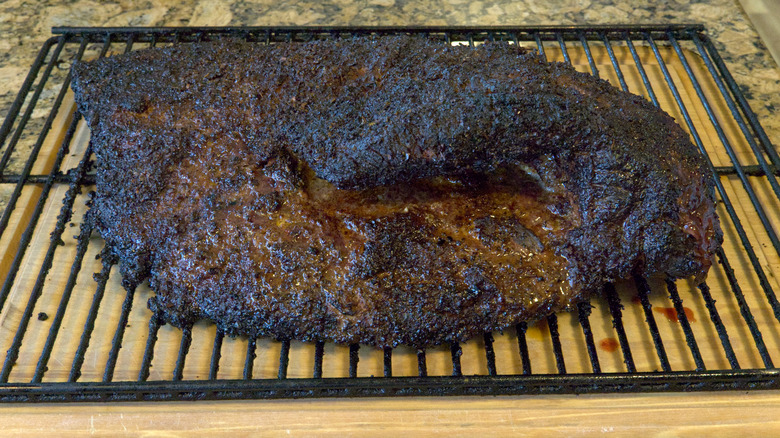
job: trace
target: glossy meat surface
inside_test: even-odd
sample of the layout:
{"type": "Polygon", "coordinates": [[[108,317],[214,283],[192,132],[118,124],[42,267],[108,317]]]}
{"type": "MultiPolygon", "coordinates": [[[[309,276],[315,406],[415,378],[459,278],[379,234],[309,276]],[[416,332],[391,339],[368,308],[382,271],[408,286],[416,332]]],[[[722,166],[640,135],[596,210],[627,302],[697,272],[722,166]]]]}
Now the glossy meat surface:
{"type": "Polygon", "coordinates": [[[80,110],[90,125],[98,166],[94,219],[107,244],[118,257],[126,283],[136,284],[148,278],[157,295],[149,303],[175,325],[187,325],[200,318],[210,318],[229,334],[393,346],[402,343],[419,347],[460,340],[568,308],[610,280],[639,275],[704,276],[722,239],[713,204],[712,184],[703,159],[673,119],[640,98],[562,64],[550,64],[515,47],[489,43],[476,49],[449,46],[415,37],[384,37],[269,46],[225,41],[141,51],[74,66],[73,86],[80,110]]]}

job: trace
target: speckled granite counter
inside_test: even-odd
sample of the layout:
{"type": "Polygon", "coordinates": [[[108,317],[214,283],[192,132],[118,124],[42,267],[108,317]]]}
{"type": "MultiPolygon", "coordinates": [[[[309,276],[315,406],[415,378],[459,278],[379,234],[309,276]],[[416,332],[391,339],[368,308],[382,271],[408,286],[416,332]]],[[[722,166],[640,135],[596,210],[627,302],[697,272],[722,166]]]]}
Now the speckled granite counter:
{"type": "MultiPolygon", "coordinates": [[[[66,4],[45,0],[8,0],[0,4],[0,27],[3,37],[0,41],[0,116],[4,117],[42,43],[51,36],[51,26],[134,26],[239,25],[476,25],[662,23],[702,22],[706,24],[717,47],[775,145],[780,144],[780,118],[776,115],[780,104],[780,71],[736,0],[669,0],[661,2],[627,2],[623,0],[554,0],[545,2],[534,0],[509,0],[487,1],[453,0],[448,2],[397,0],[365,0],[361,1],[333,0],[319,2],[293,1],[284,3],[273,1],[230,1],[219,4],[204,0],[173,1],[169,0],[95,2],[88,0],[75,0],[66,4]]],[[[40,103],[33,112],[31,124],[42,124],[48,112],[45,101],[53,98],[54,92],[45,90],[40,103]]],[[[0,205],[4,196],[0,192],[0,205]]]]}

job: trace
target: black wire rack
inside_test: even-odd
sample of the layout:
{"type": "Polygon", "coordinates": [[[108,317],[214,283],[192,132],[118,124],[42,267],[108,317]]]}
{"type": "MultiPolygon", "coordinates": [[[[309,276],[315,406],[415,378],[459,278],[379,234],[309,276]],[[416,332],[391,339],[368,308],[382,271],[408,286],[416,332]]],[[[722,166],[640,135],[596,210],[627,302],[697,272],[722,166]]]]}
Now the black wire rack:
{"type": "Polygon", "coordinates": [[[42,46],[0,129],[0,202],[5,202],[0,223],[0,279],[0,347],[7,351],[0,370],[0,402],[119,401],[428,395],[462,395],[674,391],[780,388],[780,371],[774,364],[780,339],[780,304],[775,293],[780,266],[780,186],[777,181],[780,158],[701,24],[633,26],[435,27],[61,28],[42,46]],[[534,324],[523,324],[473,341],[426,350],[394,349],[225,337],[206,322],[184,330],[173,329],[145,307],[143,298],[152,294],[146,286],[125,290],[110,258],[97,258],[104,243],[82,219],[88,208],[93,165],[87,130],[69,97],[70,65],[76,61],[155,46],[208,40],[228,36],[264,44],[401,32],[423,34],[444,44],[475,44],[492,39],[531,47],[549,59],[567,62],[647,99],[674,115],[706,156],[716,184],[718,210],[727,240],[706,283],[638,278],[605,286],[602,294],[570,313],[554,315],[534,324]]]}

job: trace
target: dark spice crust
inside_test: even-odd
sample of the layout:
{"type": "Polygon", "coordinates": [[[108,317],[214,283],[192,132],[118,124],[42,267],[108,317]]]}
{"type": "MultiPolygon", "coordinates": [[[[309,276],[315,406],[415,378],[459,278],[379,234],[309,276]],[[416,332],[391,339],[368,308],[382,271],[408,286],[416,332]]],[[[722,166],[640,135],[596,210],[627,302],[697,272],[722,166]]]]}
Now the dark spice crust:
{"type": "Polygon", "coordinates": [[[634,273],[680,277],[705,274],[722,237],[713,206],[713,187],[702,157],[672,118],[640,98],[617,90],[605,82],[505,44],[485,44],[476,49],[450,47],[416,37],[383,37],[268,46],[226,41],[140,51],[74,66],[73,86],[79,108],[89,123],[98,164],[95,210],[98,228],[119,261],[126,282],[136,284],[148,278],[157,295],[150,303],[176,325],[186,325],[199,318],[213,319],[226,333],[357,342],[385,346],[401,343],[420,346],[458,340],[564,309],[608,282],[634,273]]]}

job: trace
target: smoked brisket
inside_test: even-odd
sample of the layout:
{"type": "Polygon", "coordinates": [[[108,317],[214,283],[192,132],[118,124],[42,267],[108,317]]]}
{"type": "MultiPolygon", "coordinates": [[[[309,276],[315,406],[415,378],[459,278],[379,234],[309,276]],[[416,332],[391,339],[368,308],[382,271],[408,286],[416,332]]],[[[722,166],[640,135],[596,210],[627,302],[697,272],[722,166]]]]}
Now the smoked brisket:
{"type": "Polygon", "coordinates": [[[723,238],[714,209],[713,184],[704,159],[672,118],[640,97],[620,91],[604,81],[505,43],[487,43],[475,48],[450,46],[420,37],[390,36],[265,45],[228,40],[143,50],[74,65],[73,85],[79,110],[88,122],[97,163],[96,192],[91,210],[97,228],[118,261],[128,287],[147,280],[156,294],[149,306],[179,327],[207,317],[229,334],[393,346],[401,343],[419,347],[456,341],[567,309],[608,282],[633,275],[704,276],[723,238]]]}

